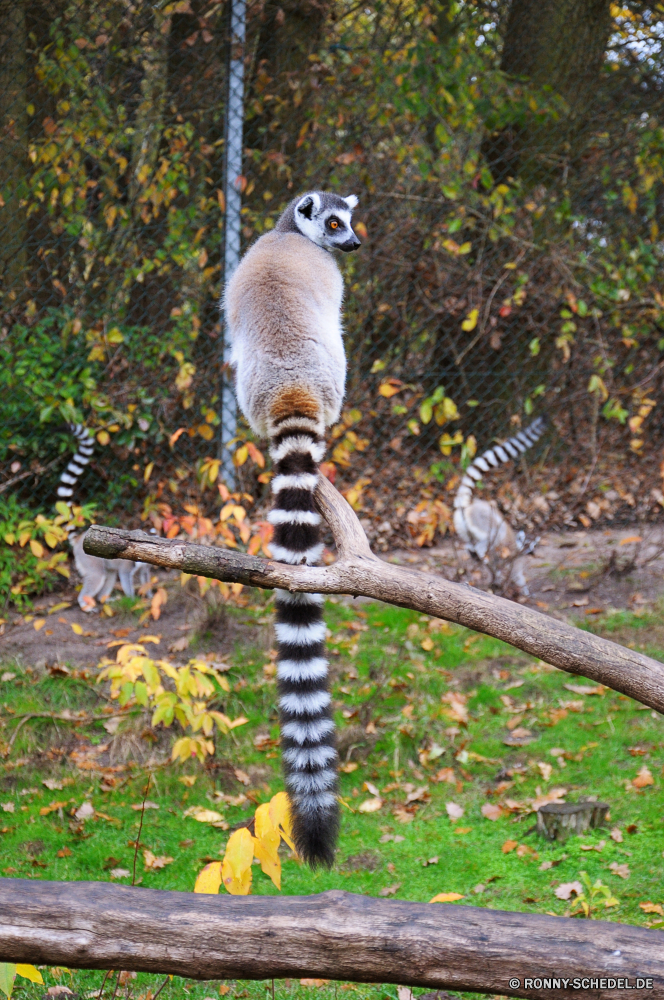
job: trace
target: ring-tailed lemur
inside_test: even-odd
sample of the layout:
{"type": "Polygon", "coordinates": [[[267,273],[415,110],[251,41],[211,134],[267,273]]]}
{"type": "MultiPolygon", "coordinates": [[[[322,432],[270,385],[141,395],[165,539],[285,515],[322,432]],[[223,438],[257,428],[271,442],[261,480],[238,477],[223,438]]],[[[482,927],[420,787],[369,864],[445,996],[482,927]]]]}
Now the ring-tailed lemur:
{"type": "MultiPolygon", "coordinates": [[[[473,491],[477,482],[482,479],[482,474],[512,459],[517,459],[541,437],[546,427],[546,418],[538,417],[527,428],[508,440],[489,449],[476,458],[465,472],[454,500],[454,529],[469,552],[485,562],[493,554],[503,558],[515,558],[525,550],[526,537],[523,531],[515,532],[495,506],[485,500],[473,499],[473,491]]],[[[522,566],[514,564],[511,576],[524,595],[529,593],[522,566]]]]}
{"type": "MultiPolygon", "coordinates": [[[[118,576],[125,595],[134,597],[134,577],[138,573],[139,585],[149,584],[151,577],[151,569],[147,564],[121,559],[105,559],[85,553],[83,547],[85,532],[76,535],[76,529],[71,526],[67,528],[68,540],[73,552],[76,568],[83,581],[82,588],[78,595],[78,604],[84,612],[98,611],[96,601],[105,601],[112,592],[118,576]]],[[[78,443],[76,453],[60,476],[57,494],[71,510],[74,489],[80,476],[94,453],[94,438],[86,426],[69,424],[69,428],[78,443]]]]}
{"type": "MultiPolygon", "coordinates": [[[[255,433],[268,438],[275,473],[272,483],[274,506],[268,517],[274,527],[273,558],[292,564],[315,564],[321,556],[320,515],[315,511],[314,494],[325,449],[325,428],[337,420],[344,394],[346,363],[342,340],[342,277],[330,250],[352,251],[361,245],[351,226],[351,215],[358,198],[313,191],[292,201],[272,232],[261,236],[246,254],[227,285],[225,301],[227,327],[232,342],[238,402],[255,433]]],[[[291,806],[296,848],[310,865],[332,865],[338,827],[337,756],[324,646],[325,634],[321,595],[276,591],[277,668],[283,765],[291,806]]]]}

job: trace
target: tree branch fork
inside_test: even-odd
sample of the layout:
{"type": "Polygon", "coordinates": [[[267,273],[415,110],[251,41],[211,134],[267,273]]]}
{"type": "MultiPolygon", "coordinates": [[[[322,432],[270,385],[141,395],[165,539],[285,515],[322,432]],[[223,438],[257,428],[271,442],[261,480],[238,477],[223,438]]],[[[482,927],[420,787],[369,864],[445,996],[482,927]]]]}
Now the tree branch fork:
{"type": "Polygon", "coordinates": [[[373,553],[355,512],[328,480],[321,476],[316,493],[316,505],[332,530],[338,553],[338,561],[327,567],[293,566],[227,549],[150,536],[141,531],[129,531],[94,525],[88,529],[83,547],[88,554],[101,557],[131,559],[200,576],[267,589],[279,588],[291,591],[362,596],[421,612],[502,640],[565,671],[587,677],[664,713],[664,664],[642,654],[508,600],[435,575],[386,563],[373,553]]]}

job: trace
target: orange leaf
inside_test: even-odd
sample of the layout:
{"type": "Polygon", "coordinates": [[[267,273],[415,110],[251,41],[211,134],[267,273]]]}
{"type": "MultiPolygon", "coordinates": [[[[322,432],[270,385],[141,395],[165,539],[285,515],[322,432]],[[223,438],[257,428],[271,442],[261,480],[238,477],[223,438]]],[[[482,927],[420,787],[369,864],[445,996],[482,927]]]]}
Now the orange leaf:
{"type": "Polygon", "coordinates": [[[464,895],[454,892],[448,892],[446,893],[439,893],[430,900],[430,903],[440,902],[441,903],[445,903],[454,902],[464,898],[464,895]]]}

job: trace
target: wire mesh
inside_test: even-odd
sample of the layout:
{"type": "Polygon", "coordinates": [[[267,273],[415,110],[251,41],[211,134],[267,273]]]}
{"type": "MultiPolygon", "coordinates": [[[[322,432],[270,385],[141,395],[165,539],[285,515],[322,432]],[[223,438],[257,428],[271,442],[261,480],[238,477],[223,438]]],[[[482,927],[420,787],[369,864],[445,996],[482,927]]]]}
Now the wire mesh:
{"type": "MultiPolygon", "coordinates": [[[[357,194],[361,251],[345,260],[348,403],[329,443],[341,483],[357,492],[400,493],[411,503],[421,489],[452,484],[461,460],[545,409],[557,429],[540,454],[571,478],[602,467],[601,455],[656,487],[658,451],[664,427],[661,404],[664,300],[658,288],[664,161],[661,26],[654,9],[635,4],[611,8],[598,0],[542,6],[532,0],[416,5],[264,0],[246,5],[246,39],[238,34],[239,1],[190,0],[154,3],[25,1],[0,3],[0,265],[2,269],[0,355],[0,492],[33,509],[48,507],[69,439],[63,424],[77,418],[95,429],[99,452],[80,487],[82,496],[127,521],[159,504],[204,503],[213,459],[222,460],[222,475],[255,494],[262,489],[252,462],[234,466],[228,458],[251,434],[236,416],[225,374],[223,336],[218,310],[224,271],[234,267],[238,215],[242,248],[273,225],[285,203],[298,192],[319,187],[357,194]]],[[[662,508],[646,491],[648,510],[662,508]]]]}

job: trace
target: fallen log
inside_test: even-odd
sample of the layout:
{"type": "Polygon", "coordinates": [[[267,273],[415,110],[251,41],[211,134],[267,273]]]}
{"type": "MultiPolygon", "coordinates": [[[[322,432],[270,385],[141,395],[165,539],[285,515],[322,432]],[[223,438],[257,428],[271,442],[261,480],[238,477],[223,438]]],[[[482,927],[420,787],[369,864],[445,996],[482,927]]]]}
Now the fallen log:
{"type": "Polygon", "coordinates": [[[64,966],[70,968],[132,970],[178,975],[198,979],[313,977],[345,981],[388,983],[554,1000],[571,996],[604,997],[619,992],[606,982],[653,980],[642,992],[654,1000],[664,999],[664,933],[628,925],[470,907],[383,900],[337,891],[302,897],[242,897],[202,895],[89,882],[65,883],[3,878],[0,882],[0,960],[64,966]],[[546,983],[568,979],[568,985],[546,983]],[[575,978],[589,983],[574,987],[575,978]]]}
{"type": "Polygon", "coordinates": [[[260,587],[369,597],[453,622],[504,641],[570,673],[588,677],[664,713],[664,663],[526,607],[463,584],[382,561],[372,553],[365,534],[351,506],[323,476],[315,497],[320,510],[332,529],[340,558],[329,567],[291,566],[268,559],[221,548],[159,538],[140,531],[126,531],[99,526],[89,527],[83,547],[88,554],[109,558],[127,558],[214,579],[260,587]]]}

